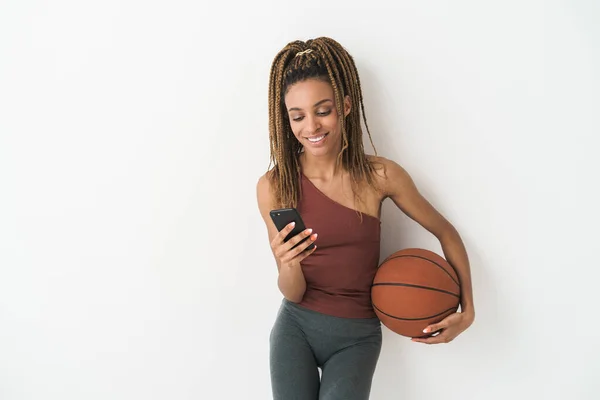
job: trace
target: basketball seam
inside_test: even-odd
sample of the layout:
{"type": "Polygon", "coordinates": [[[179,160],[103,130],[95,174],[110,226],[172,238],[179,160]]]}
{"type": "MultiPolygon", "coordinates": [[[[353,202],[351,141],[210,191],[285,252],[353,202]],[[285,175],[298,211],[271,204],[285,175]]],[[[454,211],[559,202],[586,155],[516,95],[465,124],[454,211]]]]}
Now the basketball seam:
{"type": "Polygon", "coordinates": [[[424,320],[437,317],[446,313],[450,311],[454,311],[455,307],[450,308],[444,311],[437,314],[425,317],[415,318],[407,318],[397,317],[389,314],[383,311],[379,308],[373,303],[372,304],[372,305],[376,310],[385,315],[391,318],[399,320],[411,321],[415,321],[424,320]]]}
{"type": "MultiPolygon", "coordinates": [[[[432,263],[444,271],[457,286],[460,287],[459,283],[455,280],[453,276],[442,266],[436,262],[429,259],[425,257],[414,255],[398,255],[396,256],[390,257],[384,261],[383,265],[384,264],[388,261],[396,258],[411,257],[419,258],[432,263]]],[[[454,269],[451,265],[450,267],[454,269]]]]}
{"type": "Polygon", "coordinates": [[[443,293],[454,296],[458,298],[461,296],[452,292],[437,288],[413,284],[403,283],[383,282],[379,282],[381,283],[375,283],[371,286],[400,286],[416,288],[435,291],[443,293]]]}

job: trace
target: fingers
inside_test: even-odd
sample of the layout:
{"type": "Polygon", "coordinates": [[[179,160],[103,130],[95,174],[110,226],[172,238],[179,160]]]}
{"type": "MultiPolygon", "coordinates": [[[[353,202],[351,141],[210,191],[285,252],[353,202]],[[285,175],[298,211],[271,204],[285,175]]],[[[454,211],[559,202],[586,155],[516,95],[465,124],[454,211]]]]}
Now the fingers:
{"type": "Polygon", "coordinates": [[[288,224],[275,235],[271,243],[271,247],[275,255],[275,256],[279,258],[285,254],[291,246],[289,246],[291,240],[287,242],[288,246],[284,246],[287,244],[284,241],[287,236],[288,236],[295,226],[295,221],[288,224]]]}
{"type": "Polygon", "coordinates": [[[285,242],[284,241],[284,240],[293,229],[295,226],[295,222],[292,222],[288,224],[280,231],[278,233],[274,238],[272,242],[272,247],[275,247],[285,242]]]}
{"type": "Polygon", "coordinates": [[[455,313],[446,317],[441,321],[428,326],[422,331],[425,333],[429,333],[433,332],[430,337],[416,338],[412,338],[413,341],[429,344],[448,343],[455,339],[458,335],[468,327],[464,322],[464,317],[462,313],[455,313]]]}
{"type": "Polygon", "coordinates": [[[415,342],[418,342],[428,344],[435,344],[448,343],[453,339],[444,332],[443,332],[439,334],[438,335],[425,338],[412,338],[411,340],[415,342]]]}
{"type": "Polygon", "coordinates": [[[311,254],[317,249],[317,248],[316,244],[313,248],[309,249],[308,250],[308,246],[316,240],[316,236],[315,234],[315,239],[309,239],[304,243],[297,247],[299,248],[301,247],[305,249],[300,253],[300,254],[296,256],[297,261],[299,261],[299,262],[303,260],[311,254]]]}
{"type": "Polygon", "coordinates": [[[433,324],[428,325],[423,331],[425,333],[431,333],[445,329],[449,328],[449,327],[458,323],[460,315],[455,313],[448,316],[443,319],[443,320],[433,324]]]}
{"type": "Polygon", "coordinates": [[[318,234],[314,233],[313,235],[311,229],[308,229],[303,232],[297,235],[293,238],[287,242],[294,248],[292,250],[288,251],[287,256],[290,260],[298,258],[298,262],[305,258],[316,249],[316,245],[313,249],[308,250],[307,248],[317,239],[318,234]],[[302,243],[296,246],[296,244],[303,240],[305,240],[302,243]]]}
{"type": "Polygon", "coordinates": [[[423,331],[423,333],[430,333],[435,332],[447,327],[447,324],[443,323],[443,320],[442,322],[435,324],[430,325],[426,327],[423,331]]]}
{"type": "Polygon", "coordinates": [[[455,335],[451,332],[453,329],[448,330],[448,324],[443,321],[437,324],[433,324],[422,330],[426,333],[433,332],[432,336],[420,338],[412,338],[411,341],[418,342],[428,344],[433,344],[448,343],[453,340],[455,335]]]}
{"type": "Polygon", "coordinates": [[[295,256],[301,252],[313,242],[315,241],[318,235],[312,232],[312,229],[306,229],[306,230],[292,238],[287,242],[290,247],[294,247],[295,256]],[[295,245],[304,240],[304,242],[297,246],[295,245]],[[310,236],[307,240],[304,239],[310,236]]]}
{"type": "Polygon", "coordinates": [[[305,253],[303,253],[316,239],[318,235],[316,233],[312,234],[312,229],[306,229],[298,234],[295,235],[286,242],[284,242],[285,238],[291,233],[296,223],[292,222],[285,226],[274,238],[271,245],[276,257],[283,262],[287,262],[292,260],[300,255],[300,259],[298,261],[305,258],[313,252],[315,248],[309,250],[305,253]],[[303,241],[305,241],[297,246],[297,244],[303,241]],[[306,241],[304,239],[305,239],[310,236],[306,241]]]}

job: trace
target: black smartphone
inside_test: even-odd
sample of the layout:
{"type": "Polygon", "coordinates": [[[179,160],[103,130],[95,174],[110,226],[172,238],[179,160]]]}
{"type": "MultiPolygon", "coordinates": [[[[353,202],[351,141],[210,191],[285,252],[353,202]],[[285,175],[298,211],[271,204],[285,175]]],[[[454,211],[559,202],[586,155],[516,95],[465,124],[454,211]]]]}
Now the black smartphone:
{"type": "MultiPolygon", "coordinates": [[[[306,229],[306,227],[297,209],[293,208],[285,208],[281,209],[271,210],[270,213],[271,218],[277,229],[280,231],[291,222],[295,222],[295,225],[291,232],[284,238],[284,242],[286,242],[293,237],[306,229]]],[[[310,235],[300,242],[293,247],[294,248],[306,240],[310,238],[310,235]]],[[[312,243],[306,248],[309,250],[315,247],[314,243],[312,243]]]]}

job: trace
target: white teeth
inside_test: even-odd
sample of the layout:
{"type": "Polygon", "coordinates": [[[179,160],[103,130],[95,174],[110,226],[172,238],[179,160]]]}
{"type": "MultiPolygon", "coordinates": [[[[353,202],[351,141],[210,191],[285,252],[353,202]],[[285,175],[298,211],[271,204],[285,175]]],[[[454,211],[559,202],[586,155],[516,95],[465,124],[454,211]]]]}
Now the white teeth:
{"type": "Polygon", "coordinates": [[[318,142],[324,138],[326,136],[324,135],[314,138],[308,138],[309,141],[314,142],[318,142]]]}

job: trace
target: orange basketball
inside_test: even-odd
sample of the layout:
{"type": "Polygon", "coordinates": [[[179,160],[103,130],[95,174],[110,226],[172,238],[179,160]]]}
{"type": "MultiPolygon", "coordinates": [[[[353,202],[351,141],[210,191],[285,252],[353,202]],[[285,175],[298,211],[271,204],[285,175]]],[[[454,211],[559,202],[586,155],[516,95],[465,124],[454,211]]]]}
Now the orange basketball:
{"type": "Polygon", "coordinates": [[[425,249],[412,248],[398,251],[386,258],[381,264],[375,276],[371,290],[373,307],[381,322],[392,331],[403,336],[412,337],[425,337],[431,334],[423,334],[423,329],[430,324],[439,322],[447,316],[457,311],[460,301],[460,285],[456,271],[444,258],[433,252],[425,249]]]}

